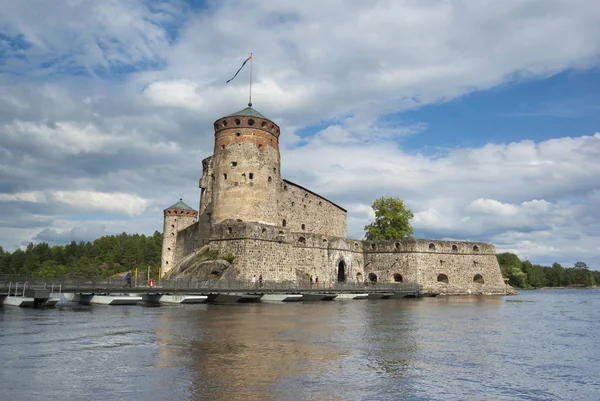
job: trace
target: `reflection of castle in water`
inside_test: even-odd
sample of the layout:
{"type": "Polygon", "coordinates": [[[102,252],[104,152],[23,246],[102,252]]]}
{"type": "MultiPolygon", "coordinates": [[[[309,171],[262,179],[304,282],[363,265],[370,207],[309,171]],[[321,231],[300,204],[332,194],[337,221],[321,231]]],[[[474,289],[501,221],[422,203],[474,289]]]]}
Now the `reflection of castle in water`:
{"type": "Polygon", "coordinates": [[[278,281],[305,279],[307,275],[318,276],[322,282],[339,281],[362,282],[366,280],[385,282],[408,282],[421,285],[426,291],[449,293],[473,293],[506,294],[506,289],[495,254],[495,246],[484,243],[425,240],[363,241],[346,238],[346,210],[317,194],[280,177],[279,128],[273,121],[249,107],[219,119],[214,124],[215,142],[213,155],[202,161],[203,172],[200,182],[201,193],[199,212],[181,201],[164,210],[164,238],[162,256],[162,272],[167,273],[185,257],[205,244],[223,254],[232,253],[235,257],[235,267],[241,279],[248,280],[254,275],[262,274],[265,279],[278,281]]]}
{"type": "MultiPolygon", "coordinates": [[[[299,377],[310,379],[330,375],[338,375],[343,368],[341,361],[349,355],[347,345],[353,333],[368,331],[363,326],[369,324],[366,314],[367,302],[358,302],[352,306],[348,303],[334,302],[298,305],[282,304],[245,304],[223,307],[210,306],[199,311],[195,308],[170,309],[159,317],[162,321],[156,332],[158,344],[160,348],[158,364],[163,367],[181,366],[180,359],[185,359],[184,367],[190,372],[190,392],[194,394],[193,399],[238,400],[260,399],[267,400],[287,399],[288,394],[287,383],[295,381],[299,377]],[[338,324],[330,325],[337,318],[338,324]]],[[[315,393],[314,399],[338,399],[335,394],[325,394],[323,388],[306,388],[301,391],[305,394],[315,393]]]]}

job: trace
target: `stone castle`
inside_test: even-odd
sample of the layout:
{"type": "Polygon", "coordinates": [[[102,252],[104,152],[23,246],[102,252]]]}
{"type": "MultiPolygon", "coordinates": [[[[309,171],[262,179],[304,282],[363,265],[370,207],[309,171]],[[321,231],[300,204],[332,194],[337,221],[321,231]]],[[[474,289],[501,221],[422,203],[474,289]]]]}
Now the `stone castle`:
{"type": "Polygon", "coordinates": [[[381,282],[418,284],[426,291],[448,294],[506,294],[507,290],[495,254],[495,247],[489,243],[409,239],[390,241],[365,241],[346,238],[346,210],[321,196],[281,177],[279,144],[280,126],[252,108],[250,104],[247,108],[219,119],[214,124],[215,139],[213,155],[202,161],[203,170],[199,185],[201,189],[199,212],[181,201],[164,210],[164,233],[161,270],[165,275],[188,255],[205,245],[221,254],[232,253],[235,257],[235,269],[240,280],[250,280],[253,275],[262,275],[266,281],[305,280],[308,275],[318,276],[321,283],[377,281],[381,282]]]}

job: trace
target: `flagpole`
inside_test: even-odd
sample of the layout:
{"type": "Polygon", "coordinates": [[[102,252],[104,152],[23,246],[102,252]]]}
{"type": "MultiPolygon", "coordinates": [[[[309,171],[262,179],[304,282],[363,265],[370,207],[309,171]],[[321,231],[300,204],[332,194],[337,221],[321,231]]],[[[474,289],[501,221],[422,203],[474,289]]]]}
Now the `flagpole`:
{"type": "Polygon", "coordinates": [[[252,78],[252,54],[251,52],[250,59],[250,63],[251,61],[250,68],[250,76],[249,93],[249,101],[248,106],[250,107],[252,106],[251,97],[252,78]]]}

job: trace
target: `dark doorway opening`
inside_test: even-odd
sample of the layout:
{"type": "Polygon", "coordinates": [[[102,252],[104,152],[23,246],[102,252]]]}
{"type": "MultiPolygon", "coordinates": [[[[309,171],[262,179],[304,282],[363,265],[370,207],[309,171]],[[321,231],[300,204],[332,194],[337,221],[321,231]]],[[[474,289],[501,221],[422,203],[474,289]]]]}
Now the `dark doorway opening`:
{"type": "Polygon", "coordinates": [[[376,283],[377,281],[377,275],[374,273],[369,273],[368,276],[369,281],[372,283],[376,283]]]}
{"type": "Polygon", "coordinates": [[[399,273],[395,273],[394,272],[393,277],[394,282],[402,283],[403,282],[403,278],[401,274],[399,273]]]}
{"type": "Polygon", "coordinates": [[[344,261],[343,260],[339,262],[338,267],[338,273],[337,278],[338,282],[345,282],[346,276],[346,265],[344,261]]]}

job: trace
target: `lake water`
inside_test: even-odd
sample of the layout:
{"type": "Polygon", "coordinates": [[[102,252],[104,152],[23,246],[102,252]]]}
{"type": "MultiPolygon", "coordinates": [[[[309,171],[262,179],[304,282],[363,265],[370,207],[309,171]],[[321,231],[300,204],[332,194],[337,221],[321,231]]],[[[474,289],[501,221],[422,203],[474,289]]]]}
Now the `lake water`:
{"type": "Polygon", "coordinates": [[[4,400],[288,400],[600,400],[600,290],[540,290],[523,292],[513,297],[442,297],[417,300],[339,301],[312,303],[163,306],[159,307],[125,306],[62,306],[45,310],[0,307],[0,398],[4,400]]]}

